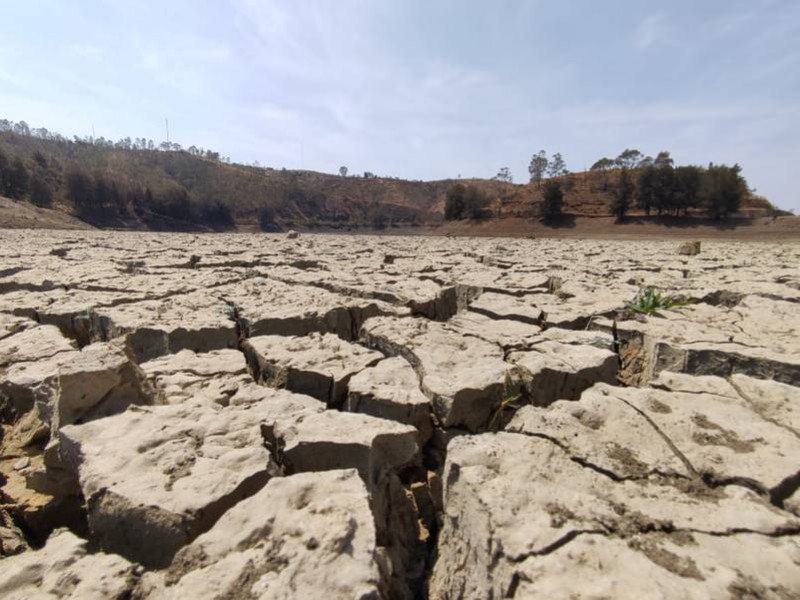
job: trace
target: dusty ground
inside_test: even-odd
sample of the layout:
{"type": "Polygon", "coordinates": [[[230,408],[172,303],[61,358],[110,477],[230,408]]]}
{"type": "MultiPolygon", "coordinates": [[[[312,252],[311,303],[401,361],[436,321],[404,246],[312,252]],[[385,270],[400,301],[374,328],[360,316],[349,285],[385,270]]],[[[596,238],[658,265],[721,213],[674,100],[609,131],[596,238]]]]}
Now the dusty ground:
{"type": "Polygon", "coordinates": [[[0,465],[0,597],[258,598],[598,598],[603,597],[790,598],[800,593],[800,244],[703,241],[699,254],[680,254],[678,242],[422,237],[155,234],[5,230],[0,238],[0,411],[3,432],[0,465]],[[676,304],[644,317],[626,306],[644,286],[654,286],[676,304]]]}

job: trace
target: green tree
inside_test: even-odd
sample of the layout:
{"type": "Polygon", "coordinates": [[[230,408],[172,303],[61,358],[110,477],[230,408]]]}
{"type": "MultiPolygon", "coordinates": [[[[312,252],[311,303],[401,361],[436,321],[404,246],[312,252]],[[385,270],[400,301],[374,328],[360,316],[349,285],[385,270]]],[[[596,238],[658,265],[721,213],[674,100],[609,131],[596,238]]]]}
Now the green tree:
{"type": "Polygon", "coordinates": [[[52,190],[42,175],[38,172],[34,172],[30,180],[30,196],[31,202],[40,207],[50,207],[52,204],[52,190]]]}
{"type": "Polygon", "coordinates": [[[655,166],[649,166],[640,170],[636,187],[637,191],[636,199],[638,208],[643,209],[648,216],[656,203],[656,180],[657,172],[655,166]]]}
{"type": "Polygon", "coordinates": [[[724,165],[715,165],[711,162],[703,178],[701,195],[706,209],[712,218],[719,220],[724,219],[737,211],[748,190],[746,181],[741,174],[741,168],[737,163],[732,167],[724,165]]]}
{"type": "Polygon", "coordinates": [[[347,177],[348,172],[348,168],[346,166],[342,166],[339,168],[339,172],[340,176],[344,178],[347,177]]]}
{"type": "Polygon", "coordinates": [[[675,203],[674,206],[676,216],[681,210],[685,216],[690,208],[696,208],[700,203],[700,193],[703,176],[703,172],[701,168],[694,166],[683,166],[675,168],[675,184],[676,188],[674,196],[675,203]]]}
{"type": "Polygon", "coordinates": [[[465,208],[466,187],[461,184],[456,184],[447,191],[445,203],[445,220],[456,220],[462,218],[465,208]]]}
{"type": "Polygon", "coordinates": [[[541,216],[543,220],[548,223],[558,220],[563,215],[563,193],[560,182],[553,180],[548,180],[545,185],[541,210],[541,216]]]}
{"type": "Polygon", "coordinates": [[[529,166],[530,182],[537,184],[537,188],[541,188],[541,181],[547,169],[549,162],[545,150],[541,150],[532,156],[529,166]]]}
{"type": "Polygon", "coordinates": [[[10,164],[7,156],[0,150],[0,195],[5,196],[7,195],[7,180],[8,172],[10,164]]]}
{"type": "Polygon", "coordinates": [[[561,154],[559,153],[554,153],[550,161],[548,166],[547,171],[549,177],[554,177],[564,175],[568,172],[566,168],[566,164],[561,154]]]}
{"type": "Polygon", "coordinates": [[[629,169],[634,168],[643,157],[642,153],[636,149],[625,149],[614,161],[615,165],[619,167],[629,169]]]}
{"type": "Polygon", "coordinates": [[[627,168],[623,168],[620,173],[618,184],[610,208],[611,214],[617,217],[617,221],[622,221],[629,209],[634,195],[635,190],[634,183],[627,168]]]}
{"type": "Polygon", "coordinates": [[[513,183],[513,177],[508,167],[502,167],[498,172],[494,179],[508,183],[513,183]]]}

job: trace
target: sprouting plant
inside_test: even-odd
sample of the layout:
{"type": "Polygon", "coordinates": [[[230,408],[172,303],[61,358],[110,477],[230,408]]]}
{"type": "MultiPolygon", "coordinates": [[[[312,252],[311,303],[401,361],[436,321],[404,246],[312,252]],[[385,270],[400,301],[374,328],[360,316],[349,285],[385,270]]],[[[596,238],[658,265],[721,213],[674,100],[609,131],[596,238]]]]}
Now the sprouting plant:
{"type": "Polygon", "coordinates": [[[519,408],[518,403],[521,398],[518,386],[515,386],[510,374],[507,373],[505,377],[503,398],[493,413],[488,425],[488,431],[497,431],[501,423],[501,417],[506,410],[515,410],[519,408]]]}
{"type": "Polygon", "coordinates": [[[647,315],[651,315],[656,313],[660,310],[668,310],[685,305],[689,302],[680,297],[663,294],[653,287],[649,286],[639,290],[633,300],[626,303],[627,307],[634,312],[647,315]]]}

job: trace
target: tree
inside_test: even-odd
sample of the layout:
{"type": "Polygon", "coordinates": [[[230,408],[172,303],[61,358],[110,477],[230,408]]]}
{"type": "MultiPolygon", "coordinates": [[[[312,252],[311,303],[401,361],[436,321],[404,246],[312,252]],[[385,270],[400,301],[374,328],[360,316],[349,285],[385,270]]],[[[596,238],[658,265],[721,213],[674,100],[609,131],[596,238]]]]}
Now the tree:
{"type": "Polygon", "coordinates": [[[593,164],[590,169],[592,171],[607,171],[615,166],[615,161],[609,158],[605,157],[600,159],[593,164]]]}
{"type": "Polygon", "coordinates": [[[52,205],[52,191],[42,175],[38,172],[34,172],[30,180],[30,196],[31,202],[40,207],[48,207],[52,205]]]}
{"type": "Polygon", "coordinates": [[[95,196],[93,183],[91,177],[85,172],[76,166],[68,173],[66,178],[67,188],[67,195],[72,202],[77,212],[82,213],[91,212],[94,208],[94,200],[95,196]]]}
{"type": "Polygon", "coordinates": [[[548,167],[547,172],[550,177],[554,177],[566,174],[567,172],[566,165],[560,153],[555,153],[549,163],[548,167]]]}
{"type": "Polygon", "coordinates": [[[670,155],[669,151],[660,151],[654,160],[653,163],[656,168],[661,168],[668,167],[672,168],[674,166],[674,162],[670,155]]]}
{"type": "Polygon", "coordinates": [[[626,149],[614,160],[616,166],[629,169],[634,168],[643,157],[642,153],[636,149],[626,149]]]}
{"type": "Polygon", "coordinates": [[[541,181],[547,169],[549,161],[548,160],[545,150],[541,150],[532,156],[528,170],[530,175],[530,183],[537,183],[537,190],[541,185],[541,181]]]}
{"type": "Polygon", "coordinates": [[[616,216],[617,221],[622,221],[630,207],[634,194],[635,189],[634,184],[628,169],[623,168],[620,173],[618,184],[610,207],[610,211],[612,215],[616,216]]]}
{"type": "Polygon", "coordinates": [[[0,195],[6,196],[7,192],[7,179],[9,167],[9,161],[6,155],[5,155],[0,148],[0,195]]]}
{"type": "Polygon", "coordinates": [[[464,212],[465,206],[466,187],[461,184],[456,184],[447,191],[445,203],[445,211],[444,215],[446,220],[456,220],[461,218],[464,212]]]}
{"type": "Polygon", "coordinates": [[[498,172],[495,177],[498,181],[502,181],[508,183],[513,183],[513,177],[508,167],[502,167],[498,172]]]}
{"type": "Polygon", "coordinates": [[[348,168],[345,166],[341,166],[339,169],[339,175],[344,178],[347,177],[348,172],[348,168]]]}
{"type": "Polygon", "coordinates": [[[700,193],[703,177],[703,173],[701,168],[694,166],[682,166],[675,169],[675,182],[676,188],[674,209],[677,215],[681,210],[685,216],[690,208],[696,208],[700,202],[700,193]]]}
{"type": "Polygon", "coordinates": [[[20,200],[28,193],[29,187],[29,174],[23,162],[19,158],[15,158],[7,169],[4,177],[5,193],[10,198],[20,200]]]}
{"type": "Polygon", "coordinates": [[[655,166],[649,166],[640,170],[637,186],[637,206],[649,215],[655,204],[655,200],[656,176],[657,174],[655,166]]]}
{"type": "Polygon", "coordinates": [[[545,184],[543,201],[541,209],[541,216],[544,222],[553,222],[559,219],[563,213],[563,193],[560,182],[554,180],[550,180],[545,184]]]}
{"type": "Polygon", "coordinates": [[[464,216],[468,218],[477,220],[486,218],[490,215],[487,209],[490,201],[487,194],[475,186],[469,185],[466,189],[464,197],[464,216]]]}
{"type": "Polygon", "coordinates": [[[739,208],[742,198],[746,195],[748,190],[746,181],[741,175],[741,167],[736,163],[732,168],[725,165],[716,165],[710,163],[703,179],[701,195],[706,208],[712,218],[719,220],[727,218],[731,214],[736,212],[739,208]]]}

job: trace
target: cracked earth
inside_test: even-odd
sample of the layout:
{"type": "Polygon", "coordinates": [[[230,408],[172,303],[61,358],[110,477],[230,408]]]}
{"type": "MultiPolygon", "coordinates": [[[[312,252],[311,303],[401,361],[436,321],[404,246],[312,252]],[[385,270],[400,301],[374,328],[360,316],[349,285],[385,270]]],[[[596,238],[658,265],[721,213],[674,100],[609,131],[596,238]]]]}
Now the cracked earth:
{"type": "Polygon", "coordinates": [[[671,242],[256,235],[206,235],[3,231],[0,248],[0,598],[357,598],[361,599],[594,598],[797,598],[800,591],[800,244],[703,242],[700,254],[685,255],[671,242]],[[646,285],[683,300],[679,306],[643,317],[625,306],[646,285]]]}

